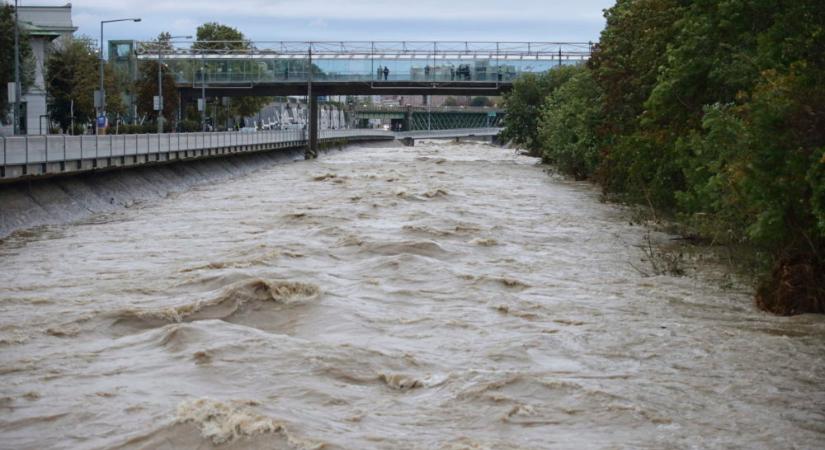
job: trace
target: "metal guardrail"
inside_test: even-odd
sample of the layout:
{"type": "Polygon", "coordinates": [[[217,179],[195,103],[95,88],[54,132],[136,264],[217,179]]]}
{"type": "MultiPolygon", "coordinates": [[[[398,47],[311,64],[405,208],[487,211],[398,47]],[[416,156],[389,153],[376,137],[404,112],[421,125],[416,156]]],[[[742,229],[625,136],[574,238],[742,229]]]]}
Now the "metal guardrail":
{"type": "MultiPolygon", "coordinates": [[[[6,166],[75,161],[87,159],[159,154],[169,152],[292,142],[298,143],[306,141],[306,130],[278,130],[277,131],[243,132],[222,132],[154,134],[105,135],[101,136],[87,135],[78,136],[52,135],[13,137],[0,137],[0,166],[6,166]]],[[[321,130],[319,134],[320,139],[346,137],[371,136],[391,136],[392,132],[381,130],[321,130]]]]}
{"type": "MultiPolygon", "coordinates": [[[[35,164],[61,163],[94,159],[163,154],[174,152],[205,150],[223,148],[236,148],[240,151],[255,151],[243,149],[268,144],[292,144],[296,146],[304,145],[307,141],[307,130],[277,130],[253,132],[224,132],[153,134],[107,135],[100,136],[88,135],[78,136],[56,135],[13,137],[0,137],[0,167],[25,166],[35,164]]],[[[412,138],[418,139],[475,136],[489,136],[497,134],[501,128],[474,128],[465,129],[400,132],[376,129],[319,130],[319,139],[333,139],[363,137],[379,139],[412,138]]]]}

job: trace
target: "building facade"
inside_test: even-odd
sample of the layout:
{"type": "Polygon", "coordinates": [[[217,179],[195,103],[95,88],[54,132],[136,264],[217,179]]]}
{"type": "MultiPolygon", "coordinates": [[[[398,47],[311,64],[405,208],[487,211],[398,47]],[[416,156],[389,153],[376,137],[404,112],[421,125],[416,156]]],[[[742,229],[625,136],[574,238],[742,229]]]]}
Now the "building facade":
{"type": "Polygon", "coordinates": [[[33,85],[29,89],[21,98],[24,115],[21,121],[21,133],[32,135],[49,134],[50,122],[47,109],[47,96],[45,79],[46,61],[50,47],[54,44],[59,45],[60,40],[70,38],[77,28],[72,25],[71,4],[67,4],[63,6],[19,6],[19,23],[29,36],[29,40],[35,62],[35,73],[33,85]]]}

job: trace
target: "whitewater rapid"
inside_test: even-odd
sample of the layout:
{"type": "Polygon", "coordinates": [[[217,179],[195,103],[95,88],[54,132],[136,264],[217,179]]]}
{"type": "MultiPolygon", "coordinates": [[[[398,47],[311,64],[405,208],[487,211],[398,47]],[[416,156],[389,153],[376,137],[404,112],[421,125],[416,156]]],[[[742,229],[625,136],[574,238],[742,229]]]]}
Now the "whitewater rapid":
{"type": "Polygon", "coordinates": [[[644,276],[643,228],[630,224],[623,208],[601,202],[593,187],[546,174],[536,160],[489,144],[423,142],[412,148],[383,145],[355,147],[322,155],[319,160],[274,164],[253,173],[142,203],[78,223],[25,230],[0,242],[0,449],[179,449],[183,448],[284,449],[808,448],[825,448],[825,319],[821,316],[775,317],[756,310],[747,288],[725,288],[703,277],[644,276]]]}

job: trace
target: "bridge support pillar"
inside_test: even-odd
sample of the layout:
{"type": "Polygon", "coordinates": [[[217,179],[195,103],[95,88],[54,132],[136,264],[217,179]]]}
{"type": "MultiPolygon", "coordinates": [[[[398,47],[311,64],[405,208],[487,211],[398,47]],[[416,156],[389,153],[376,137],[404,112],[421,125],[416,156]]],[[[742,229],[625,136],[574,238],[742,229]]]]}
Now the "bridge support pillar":
{"type": "Polygon", "coordinates": [[[308,143],[305,155],[305,159],[313,159],[317,158],[318,152],[319,120],[318,103],[318,99],[315,95],[308,98],[308,143]]]}

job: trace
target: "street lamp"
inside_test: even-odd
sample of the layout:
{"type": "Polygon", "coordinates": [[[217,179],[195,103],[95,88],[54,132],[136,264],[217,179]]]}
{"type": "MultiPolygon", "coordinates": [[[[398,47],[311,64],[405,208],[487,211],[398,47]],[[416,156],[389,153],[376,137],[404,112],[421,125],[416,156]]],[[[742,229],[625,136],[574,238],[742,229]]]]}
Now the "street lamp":
{"type": "MultiPolygon", "coordinates": [[[[162,58],[163,42],[158,38],[158,102],[157,111],[158,109],[157,124],[158,134],[162,134],[163,130],[163,107],[164,105],[162,87],[162,58]]],[[[192,35],[188,36],[170,36],[167,41],[171,45],[172,39],[192,39],[192,35]]]]}
{"type": "Polygon", "coordinates": [[[20,99],[21,93],[19,59],[19,18],[18,1],[15,0],[15,19],[14,42],[15,74],[15,85],[14,90],[15,96],[13,120],[14,118],[13,134],[16,135],[20,133],[20,99]]]}
{"type": "MultiPolygon", "coordinates": [[[[100,22],[100,62],[99,66],[100,78],[100,82],[99,97],[97,102],[98,106],[98,118],[105,113],[105,101],[104,78],[104,51],[103,44],[104,46],[103,34],[104,24],[109,23],[128,21],[140,22],[142,18],[127,18],[123,19],[105,20],[100,22]]],[[[95,129],[97,134],[99,134],[99,127],[96,123],[95,129]]]]}

